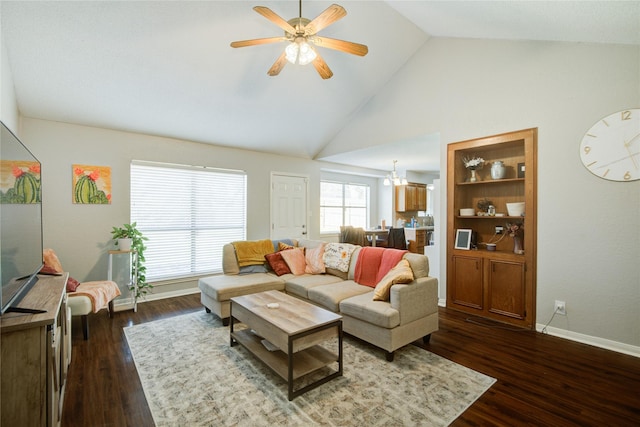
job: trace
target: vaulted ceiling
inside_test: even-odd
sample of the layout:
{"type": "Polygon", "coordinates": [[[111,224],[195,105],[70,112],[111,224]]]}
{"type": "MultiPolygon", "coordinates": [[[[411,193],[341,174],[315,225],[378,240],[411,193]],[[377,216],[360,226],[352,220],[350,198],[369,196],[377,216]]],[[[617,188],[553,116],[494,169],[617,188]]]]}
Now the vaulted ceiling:
{"type": "MultiPolygon", "coordinates": [[[[251,9],[256,5],[266,6],[286,20],[299,16],[299,1],[124,1],[104,2],[90,1],[58,2],[2,1],[0,5],[2,38],[12,72],[19,109],[24,116],[170,137],[206,143],[313,159],[357,113],[394,75],[430,37],[451,37],[634,44],[640,45],[640,1],[335,1],[347,9],[347,16],[321,31],[319,35],[366,44],[370,51],[364,58],[328,49],[318,49],[335,76],[323,81],[311,66],[287,65],[277,78],[266,74],[285,46],[281,43],[235,49],[229,47],[231,41],[284,35],[281,29],[251,9]]],[[[367,166],[377,169],[389,169],[388,146],[369,151],[367,166]],[[376,163],[376,152],[380,152],[385,165],[376,163]]],[[[332,3],[327,1],[303,1],[302,15],[312,20],[332,3]]],[[[425,167],[412,164],[411,148],[401,161],[406,169],[419,170],[425,167]]],[[[363,156],[332,156],[331,161],[350,163],[363,156]]]]}

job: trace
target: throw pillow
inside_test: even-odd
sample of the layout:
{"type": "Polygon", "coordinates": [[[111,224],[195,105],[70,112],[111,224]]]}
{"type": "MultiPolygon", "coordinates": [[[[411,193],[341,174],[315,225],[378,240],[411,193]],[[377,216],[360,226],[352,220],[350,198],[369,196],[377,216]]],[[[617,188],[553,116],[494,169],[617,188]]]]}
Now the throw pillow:
{"type": "Polygon", "coordinates": [[[279,246],[281,246],[278,244],[282,243],[293,247],[297,245],[290,239],[279,239],[277,240],[272,240],[272,242],[274,246],[274,252],[281,250],[279,246]]]}
{"type": "Polygon", "coordinates": [[[81,283],[71,277],[68,277],[68,279],[66,285],[66,291],[69,292],[75,292],[77,288],[80,284],[81,283]]]}
{"type": "Polygon", "coordinates": [[[278,242],[278,251],[286,250],[287,249],[291,249],[295,248],[295,246],[288,244],[284,242],[278,242]]]}
{"type": "Polygon", "coordinates": [[[373,300],[376,301],[389,301],[390,295],[390,290],[392,285],[397,284],[404,283],[404,284],[412,282],[414,280],[414,276],[408,261],[403,259],[398,262],[398,264],[389,271],[375,286],[373,300]]]}
{"type": "Polygon", "coordinates": [[[352,253],[357,249],[356,245],[345,243],[327,243],[325,246],[323,260],[325,264],[326,268],[336,269],[342,272],[348,272],[352,253]]]}
{"type": "Polygon", "coordinates": [[[304,252],[302,248],[294,248],[288,250],[280,251],[281,254],[292,274],[297,275],[301,275],[305,273],[306,266],[306,262],[304,252]]]}
{"type": "MultiPolygon", "coordinates": [[[[58,275],[63,273],[64,271],[58,258],[54,251],[49,248],[43,249],[43,255],[44,265],[40,271],[43,275],[44,274],[58,275]]],[[[66,285],[66,292],[75,292],[80,283],[76,280],[69,276],[66,285]]]]}
{"type": "Polygon", "coordinates": [[[315,248],[306,250],[305,257],[306,264],[305,273],[314,274],[324,274],[326,270],[325,269],[325,265],[323,260],[324,250],[324,244],[323,244],[315,248]]]}
{"type": "Polygon", "coordinates": [[[286,262],[283,258],[281,252],[276,252],[271,254],[265,255],[266,260],[271,268],[275,273],[278,276],[291,273],[291,271],[288,266],[286,262]]]}
{"type": "Polygon", "coordinates": [[[46,267],[56,273],[60,273],[64,272],[64,271],[58,258],[54,251],[48,248],[43,250],[43,256],[45,267],[46,267]]]}

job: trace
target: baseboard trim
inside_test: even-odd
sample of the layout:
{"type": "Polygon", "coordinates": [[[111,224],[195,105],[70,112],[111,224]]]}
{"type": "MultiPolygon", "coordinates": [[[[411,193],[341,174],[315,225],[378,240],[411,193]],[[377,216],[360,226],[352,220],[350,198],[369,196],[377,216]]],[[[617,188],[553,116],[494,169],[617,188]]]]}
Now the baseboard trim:
{"type": "MultiPolygon", "coordinates": [[[[546,334],[569,340],[574,341],[593,346],[640,358],[640,347],[601,338],[582,334],[563,329],[546,326],[546,334]]],[[[536,324],[536,331],[542,333],[545,326],[544,324],[536,324]]],[[[446,299],[438,299],[438,306],[442,307],[446,307],[446,299]]]]}
{"type": "MultiPolygon", "coordinates": [[[[563,329],[546,326],[546,330],[546,334],[558,337],[609,350],[629,355],[636,357],[640,357],[640,347],[601,338],[578,333],[563,329]]],[[[545,327],[543,324],[536,324],[536,330],[541,333],[545,327]]]]}
{"type": "MultiPolygon", "coordinates": [[[[196,287],[195,288],[191,288],[172,291],[155,293],[150,293],[146,295],[143,299],[138,300],[138,304],[141,304],[145,302],[154,301],[163,299],[176,297],[200,293],[200,289],[196,287]]],[[[131,297],[118,299],[114,303],[114,312],[129,310],[133,309],[133,301],[131,297]]]]}
{"type": "MultiPolygon", "coordinates": [[[[546,331],[547,334],[565,339],[582,343],[640,358],[640,347],[605,339],[582,334],[561,329],[547,326],[546,331]]],[[[151,301],[194,294],[200,292],[198,287],[154,294],[149,294],[142,300],[138,301],[138,304],[151,301]]],[[[130,297],[115,302],[114,307],[114,311],[121,311],[133,309],[133,302],[130,297]]],[[[446,299],[438,299],[438,306],[442,307],[446,307],[446,299]]],[[[546,326],[542,324],[536,324],[536,330],[541,333],[546,326]]]]}

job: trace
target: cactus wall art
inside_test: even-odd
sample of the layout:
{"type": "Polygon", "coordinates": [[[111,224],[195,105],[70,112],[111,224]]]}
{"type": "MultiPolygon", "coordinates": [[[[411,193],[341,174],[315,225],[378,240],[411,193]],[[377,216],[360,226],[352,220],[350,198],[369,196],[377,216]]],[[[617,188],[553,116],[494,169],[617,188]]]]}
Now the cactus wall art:
{"type": "Polygon", "coordinates": [[[0,203],[15,204],[33,204],[41,202],[40,163],[32,161],[6,160],[0,161],[0,203]]]}
{"type": "Polygon", "coordinates": [[[80,165],[76,164],[72,165],[73,177],[73,191],[72,198],[74,204],[111,204],[111,167],[101,166],[80,165]]]}

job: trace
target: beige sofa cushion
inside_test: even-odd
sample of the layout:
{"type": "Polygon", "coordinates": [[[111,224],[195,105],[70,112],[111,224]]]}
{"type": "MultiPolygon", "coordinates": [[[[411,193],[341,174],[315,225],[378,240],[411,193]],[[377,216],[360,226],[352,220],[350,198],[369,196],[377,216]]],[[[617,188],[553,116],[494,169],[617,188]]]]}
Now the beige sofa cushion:
{"type": "Polygon", "coordinates": [[[360,285],[350,279],[346,281],[340,281],[337,283],[329,284],[308,289],[308,299],[314,303],[326,308],[334,312],[338,312],[340,301],[353,296],[371,292],[372,288],[360,285]]]}
{"type": "Polygon", "coordinates": [[[256,293],[269,290],[277,290],[282,291],[285,287],[285,283],[283,279],[268,273],[255,273],[244,275],[217,275],[199,279],[199,287],[201,291],[219,302],[226,301],[233,297],[256,293]]]}
{"type": "Polygon", "coordinates": [[[400,324],[400,315],[399,311],[393,308],[389,302],[379,301],[373,301],[373,290],[366,293],[348,298],[341,301],[339,305],[341,314],[362,320],[377,326],[388,329],[394,328],[400,324]]]}
{"type": "Polygon", "coordinates": [[[427,277],[429,274],[429,268],[428,257],[424,255],[420,254],[412,253],[408,252],[402,257],[409,262],[415,278],[427,277]]]}
{"type": "Polygon", "coordinates": [[[344,280],[335,276],[326,274],[322,275],[314,275],[306,274],[301,276],[288,275],[285,279],[285,289],[287,293],[308,299],[308,290],[314,287],[341,282],[344,280]]]}

